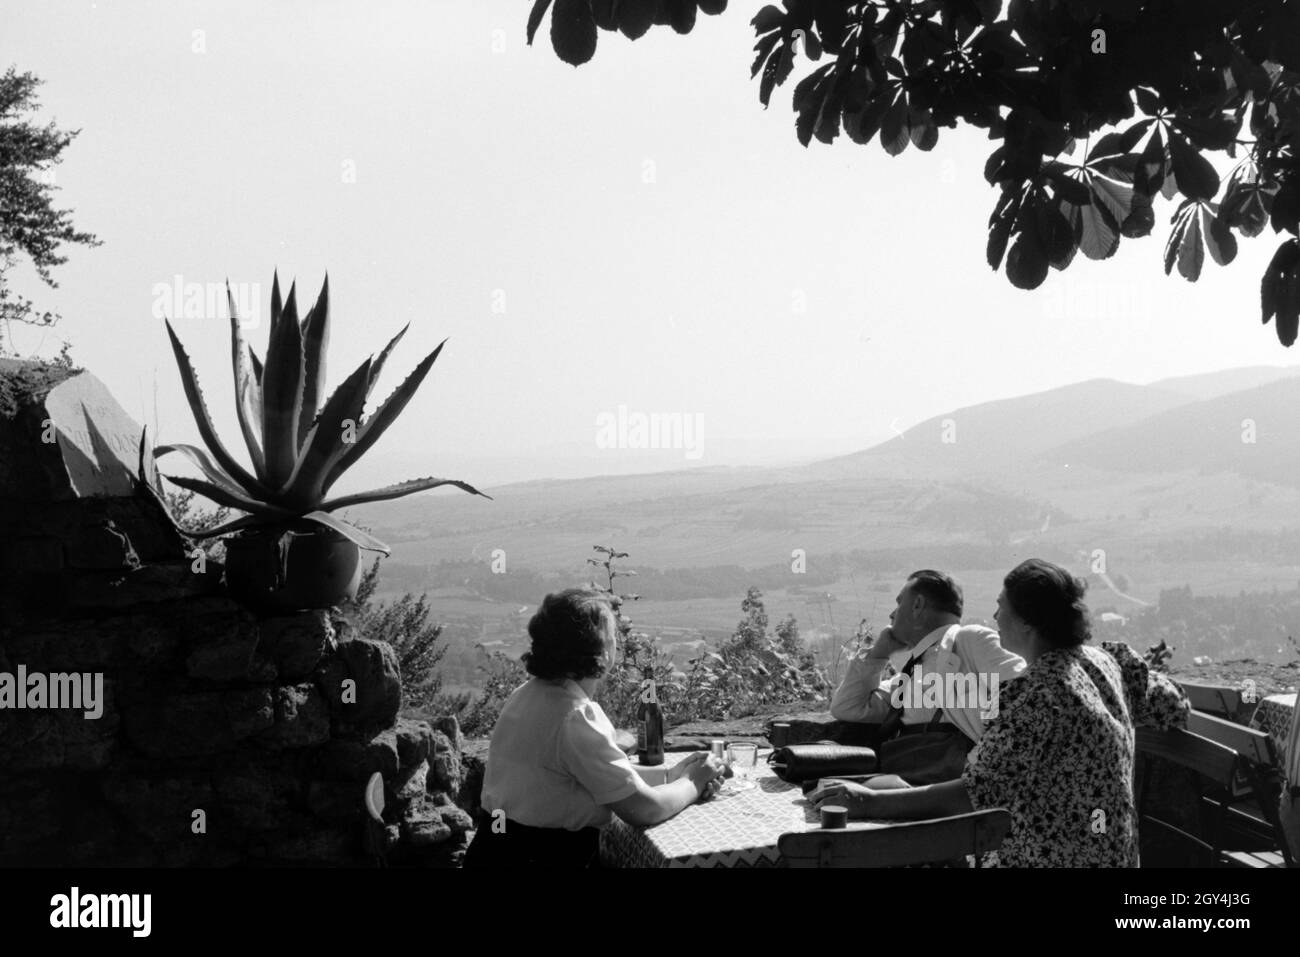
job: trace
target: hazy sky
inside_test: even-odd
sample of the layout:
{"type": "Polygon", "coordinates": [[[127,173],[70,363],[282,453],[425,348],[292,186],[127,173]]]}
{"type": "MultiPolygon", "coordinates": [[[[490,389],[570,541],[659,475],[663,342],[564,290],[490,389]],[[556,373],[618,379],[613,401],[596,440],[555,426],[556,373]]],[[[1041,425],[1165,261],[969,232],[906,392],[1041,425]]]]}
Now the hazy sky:
{"type": "MultiPolygon", "coordinates": [[[[1102,264],[1083,259],[1033,293],[1018,291],[984,264],[986,224],[996,193],[981,177],[990,144],[976,131],[942,131],[935,151],[890,157],[876,144],[797,145],[787,83],[764,112],[749,72],[754,4],[736,3],[721,17],[702,17],[687,38],[660,27],[636,43],[602,31],[595,61],[575,70],[555,58],[544,29],[535,48],[524,45],[525,0],[365,3],[11,2],[0,3],[0,62],[43,77],[41,119],[82,130],[56,174],[61,200],[105,245],[73,252],[53,291],[20,277],[19,290],[66,316],[54,334],[14,329],[18,349],[53,354],[61,336],[139,420],[158,423],[163,441],[196,439],[158,311],[159,284],[232,282],[260,292],[259,349],[264,345],[272,269],[299,279],[309,301],[329,270],[333,308],[331,386],[408,321],[413,327],[386,369],[383,396],[444,336],[450,343],[409,410],[339,490],[435,473],[481,482],[686,466],[773,462],[856,450],[943,410],[1101,376],[1137,382],[1240,365],[1297,363],[1259,321],[1258,280],[1276,244],[1271,232],[1249,242],[1227,270],[1208,262],[1199,284],[1163,276],[1161,256],[1172,205],[1157,206],[1157,231],[1102,264]],[[601,447],[596,422],[625,413],[683,414],[699,425],[697,456],[601,447]]],[[[225,311],[177,321],[220,426],[236,445],[225,311]]]]}

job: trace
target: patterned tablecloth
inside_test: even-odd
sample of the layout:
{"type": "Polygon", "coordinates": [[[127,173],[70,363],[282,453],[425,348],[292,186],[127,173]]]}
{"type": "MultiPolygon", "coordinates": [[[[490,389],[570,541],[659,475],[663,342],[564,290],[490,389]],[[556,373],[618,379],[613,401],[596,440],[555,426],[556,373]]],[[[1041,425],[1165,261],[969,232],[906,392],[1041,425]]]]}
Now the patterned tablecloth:
{"type": "Polygon", "coordinates": [[[1261,699],[1251,720],[1251,726],[1267,732],[1273,739],[1278,751],[1279,757],[1284,755],[1297,701],[1297,693],[1266,696],[1261,699]]]}
{"type": "MultiPolygon", "coordinates": [[[[634,827],[617,818],[602,831],[601,856],[605,866],[628,867],[772,867],[779,863],[777,841],[783,833],[819,828],[819,816],[803,795],[801,787],[781,781],[766,765],[767,749],[759,752],[760,769],[754,777],[757,787],[728,796],[720,795],[709,801],[692,805],[670,820],[649,828],[634,827]]],[[[850,828],[870,828],[882,825],[870,822],[852,822],[850,828]]],[[[673,753],[666,757],[669,766],[685,758],[685,754],[673,753]]]]}

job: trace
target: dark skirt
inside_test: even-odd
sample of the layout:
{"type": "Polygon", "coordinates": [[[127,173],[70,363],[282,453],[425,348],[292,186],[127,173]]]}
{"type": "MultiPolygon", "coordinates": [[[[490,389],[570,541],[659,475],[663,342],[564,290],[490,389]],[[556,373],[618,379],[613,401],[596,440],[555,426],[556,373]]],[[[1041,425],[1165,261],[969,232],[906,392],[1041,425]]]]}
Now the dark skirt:
{"type": "Polygon", "coordinates": [[[492,818],[479,814],[475,836],[466,851],[463,866],[467,868],[499,868],[572,869],[598,867],[600,829],[592,826],[573,832],[565,829],[529,827],[507,819],[498,822],[494,830],[492,818]]]}

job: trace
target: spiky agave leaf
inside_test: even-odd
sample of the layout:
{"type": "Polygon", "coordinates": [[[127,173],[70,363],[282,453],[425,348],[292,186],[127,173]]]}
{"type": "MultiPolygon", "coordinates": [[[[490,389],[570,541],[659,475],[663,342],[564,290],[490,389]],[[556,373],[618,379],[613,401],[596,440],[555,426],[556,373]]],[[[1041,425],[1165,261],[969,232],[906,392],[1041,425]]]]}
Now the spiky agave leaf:
{"type": "Polygon", "coordinates": [[[296,287],[292,285],[278,322],[274,323],[268,344],[263,383],[263,448],[266,464],[266,485],[273,489],[281,488],[292,474],[298,455],[297,428],[302,405],[303,359],[302,331],[298,320],[296,306],[296,287]]]}
{"type": "Polygon", "coordinates": [[[168,444],[154,448],[154,457],[162,457],[173,452],[181,454],[202,471],[207,481],[226,490],[230,494],[243,497],[249,497],[247,493],[201,449],[195,446],[183,444],[168,444]]]}
{"type": "Polygon", "coordinates": [[[147,443],[147,426],[142,429],[138,453],[138,477],[135,483],[136,489],[146,497],[151,499],[164,518],[180,533],[193,539],[200,536],[177,522],[166,500],[165,492],[158,472],[153,451],[147,443]]]}
{"type": "Polygon", "coordinates": [[[234,298],[227,281],[226,289],[230,314],[232,345],[232,364],[238,421],[253,465],[254,472],[260,480],[266,481],[266,465],[259,439],[259,434],[262,428],[262,402],[260,376],[255,378],[250,347],[244,337],[234,298]]]}
{"type": "Polygon", "coordinates": [[[208,481],[180,476],[165,475],[164,477],[174,484],[204,496],[219,504],[252,514],[283,520],[291,520],[297,516],[294,511],[269,504],[261,500],[230,492],[227,488],[208,481]]]}
{"type": "Polygon", "coordinates": [[[318,299],[303,321],[302,330],[304,365],[303,394],[297,433],[299,452],[305,447],[310,428],[323,402],[329,329],[328,275],[326,274],[318,299]]]}
{"type": "Polygon", "coordinates": [[[277,527],[283,523],[278,519],[269,519],[265,516],[247,515],[222,524],[210,529],[196,532],[185,531],[187,536],[196,540],[200,540],[248,528],[259,527],[277,527]]]}
{"type": "Polygon", "coordinates": [[[280,290],[278,283],[278,270],[274,270],[273,274],[272,305],[270,323],[270,332],[273,336],[279,322],[282,311],[282,302],[280,290]]]}
{"type": "Polygon", "coordinates": [[[367,398],[380,377],[383,367],[394,348],[403,337],[409,328],[409,322],[390,341],[372,362],[370,380],[367,392],[367,398]]]}
{"type": "Polygon", "coordinates": [[[165,321],[166,326],[181,376],[184,392],[194,415],[200,436],[220,466],[249,494],[255,497],[265,497],[270,490],[240,465],[223,445],[213,426],[190,360],[169,322],[165,321]]]}
{"type": "Polygon", "coordinates": [[[346,448],[336,462],[331,464],[320,493],[324,495],[343,473],[354,464],[372,446],[406,406],[436,360],[447,340],[444,339],[390,395],[360,427],[355,442],[346,448]]]}
{"type": "Polygon", "coordinates": [[[467,483],[457,480],[428,477],[415,479],[364,492],[351,494],[326,501],[319,506],[322,511],[333,511],[351,506],[392,499],[445,485],[453,485],[465,491],[488,498],[492,498],[467,483]]]}
{"type": "Polygon", "coordinates": [[[163,496],[163,491],[158,475],[154,453],[147,443],[147,425],[142,430],[138,453],[138,480],[143,487],[161,500],[163,496]]]}
{"type": "Polygon", "coordinates": [[[313,511],[301,517],[305,520],[314,522],[337,532],[364,549],[381,552],[386,555],[391,554],[391,549],[385,544],[359,528],[325,511],[313,511]]]}
{"type": "Polygon", "coordinates": [[[303,509],[318,507],[322,497],[324,478],[331,463],[341,455],[341,450],[347,447],[343,440],[345,427],[350,420],[354,429],[358,430],[368,388],[371,360],[367,359],[334,391],[312,426],[303,449],[288,480],[282,488],[279,500],[291,507],[303,509]]]}

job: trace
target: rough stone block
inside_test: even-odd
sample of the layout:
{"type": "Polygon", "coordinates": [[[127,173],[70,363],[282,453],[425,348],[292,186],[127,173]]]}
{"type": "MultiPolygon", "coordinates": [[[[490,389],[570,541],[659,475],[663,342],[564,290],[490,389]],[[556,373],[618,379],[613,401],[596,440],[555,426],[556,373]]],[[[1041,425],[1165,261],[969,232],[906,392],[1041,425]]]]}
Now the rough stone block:
{"type": "Polygon", "coordinates": [[[127,536],[108,519],[81,525],[65,544],[65,562],[70,568],[107,570],[138,568],[140,560],[127,536]]]}
{"type": "Polygon", "coordinates": [[[387,729],[369,737],[340,737],[332,739],[322,748],[320,756],[322,768],[331,775],[349,780],[365,781],[377,771],[387,780],[392,779],[398,771],[398,759],[396,735],[393,729],[387,729]]]}
{"type": "Polygon", "coordinates": [[[209,816],[218,818],[210,823],[221,824],[221,817],[227,817],[241,827],[251,830],[283,830],[287,818],[292,817],[292,809],[295,798],[302,789],[301,784],[294,776],[257,767],[239,769],[232,768],[214,772],[212,782],[218,802],[217,808],[209,810],[209,816]]]}
{"type": "Polygon", "coordinates": [[[386,727],[393,724],[401,704],[401,678],[396,654],[388,643],[354,638],[338,644],[336,654],[327,657],[315,674],[332,714],[357,727],[373,726],[386,727]]]}
{"type": "Polygon", "coordinates": [[[195,810],[203,810],[210,820],[215,806],[216,796],[205,775],[198,772],[163,772],[143,773],[134,770],[107,773],[100,782],[104,798],[140,832],[157,843],[182,844],[205,841],[207,836],[193,833],[195,810]]]}
{"type": "Polygon", "coordinates": [[[111,671],[118,662],[126,643],[126,629],[122,620],[112,618],[99,621],[74,619],[58,623],[57,627],[47,622],[38,630],[22,629],[15,637],[4,640],[8,658],[15,664],[25,664],[29,671],[38,670],[46,672],[111,671]]]}
{"type": "Polygon", "coordinates": [[[131,744],[150,757],[179,757],[212,754],[231,748],[237,742],[272,727],[275,722],[275,709],[270,689],[256,688],[214,692],[172,692],[155,696],[146,690],[121,703],[125,733],[131,744]]]}
{"type": "Polygon", "coordinates": [[[361,782],[317,780],[310,782],[308,792],[308,808],[316,816],[328,822],[335,823],[357,822],[363,819],[366,815],[364,800],[364,786],[361,782]]]}
{"type": "Polygon", "coordinates": [[[454,835],[463,834],[474,829],[474,823],[469,814],[456,806],[437,806],[437,811],[443,823],[447,825],[454,835]]]}
{"type": "Polygon", "coordinates": [[[253,659],[258,637],[251,627],[240,627],[235,623],[235,627],[223,639],[206,641],[193,647],[186,659],[185,670],[190,677],[215,681],[233,681],[246,679],[253,667],[253,659]]]}
{"type": "Polygon", "coordinates": [[[275,695],[275,724],[258,736],[258,742],[264,746],[276,749],[303,748],[325,743],[330,738],[330,726],[328,712],[317,688],[313,684],[306,683],[297,685],[277,687],[275,695]]]}
{"type": "Polygon", "coordinates": [[[101,691],[103,700],[96,704],[101,713],[99,718],[86,718],[86,707],[72,709],[6,710],[0,713],[0,768],[12,772],[65,768],[80,770],[93,770],[108,766],[116,753],[120,723],[113,681],[104,677],[101,691]]]}
{"type": "Polygon", "coordinates": [[[404,816],[400,824],[403,843],[414,849],[427,847],[439,844],[451,838],[452,834],[451,828],[443,822],[437,809],[425,806],[413,809],[404,816]]]}
{"type": "Polygon", "coordinates": [[[122,609],[141,604],[170,601],[184,597],[195,597],[213,594],[219,587],[219,579],[210,571],[205,574],[194,574],[188,561],[144,565],[126,572],[85,572],[69,584],[68,595],[70,603],[78,609],[122,609]]]}
{"type": "Polygon", "coordinates": [[[434,731],[427,722],[403,718],[399,718],[396,724],[399,764],[403,768],[413,767],[426,760],[433,751],[434,731]]]}
{"type": "Polygon", "coordinates": [[[263,854],[272,862],[292,864],[319,865],[359,863],[363,855],[359,835],[355,828],[331,828],[296,837],[276,841],[266,845],[263,854]]]}
{"type": "Polygon", "coordinates": [[[465,740],[459,725],[457,717],[453,714],[442,716],[431,722],[433,728],[443,733],[458,752],[463,750],[465,740]]]}
{"type": "Polygon", "coordinates": [[[429,765],[427,761],[421,761],[417,766],[400,770],[392,780],[390,785],[394,801],[399,802],[410,801],[423,796],[426,790],[429,765]]]}
{"type": "Polygon", "coordinates": [[[440,732],[434,732],[434,755],[430,762],[431,770],[428,780],[428,788],[455,793],[459,792],[464,780],[464,774],[459,754],[452,748],[449,740],[440,732]]]}
{"type": "Polygon", "coordinates": [[[49,573],[57,573],[63,569],[65,560],[63,544],[59,539],[49,536],[10,537],[6,535],[0,539],[0,572],[49,573]]]}
{"type": "Polygon", "coordinates": [[[28,502],[43,502],[100,496],[130,497],[133,493],[132,484],[142,430],[121,407],[101,381],[86,371],[70,372],[36,362],[0,359],[0,378],[7,407],[0,419],[0,498],[28,502]]]}
{"type": "Polygon", "coordinates": [[[281,676],[288,681],[300,681],[310,676],[317,667],[326,651],[334,645],[334,630],[327,611],[315,610],[297,614],[263,619],[259,625],[260,637],[259,652],[275,663],[281,676]]]}
{"type": "Polygon", "coordinates": [[[272,661],[255,652],[250,660],[248,668],[244,676],[245,680],[252,683],[262,684],[275,683],[278,678],[278,670],[272,661]]]}
{"type": "Polygon", "coordinates": [[[449,791],[458,806],[472,814],[476,813],[480,806],[481,794],[489,748],[489,741],[485,739],[472,739],[467,741],[460,753],[463,780],[460,789],[449,791]]]}

